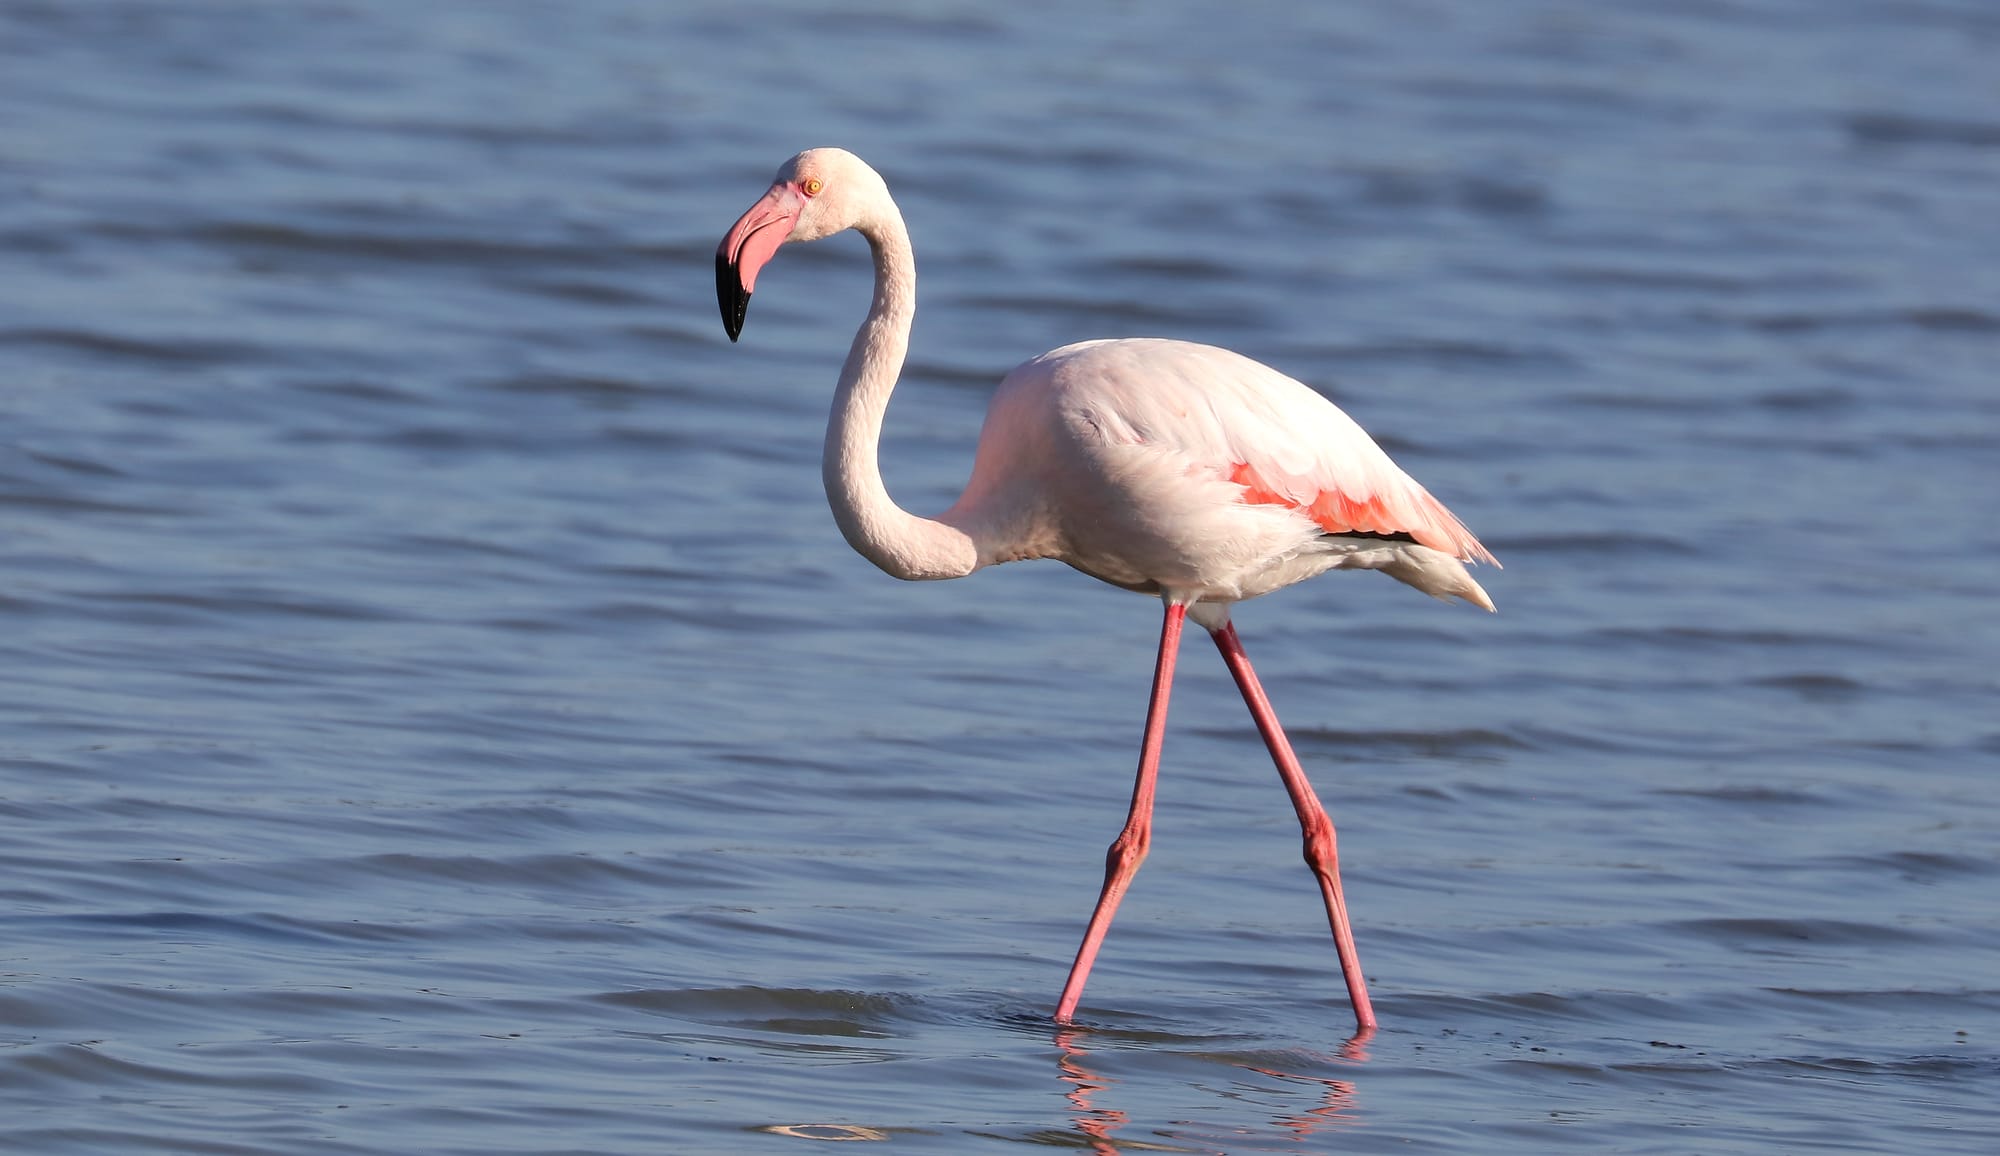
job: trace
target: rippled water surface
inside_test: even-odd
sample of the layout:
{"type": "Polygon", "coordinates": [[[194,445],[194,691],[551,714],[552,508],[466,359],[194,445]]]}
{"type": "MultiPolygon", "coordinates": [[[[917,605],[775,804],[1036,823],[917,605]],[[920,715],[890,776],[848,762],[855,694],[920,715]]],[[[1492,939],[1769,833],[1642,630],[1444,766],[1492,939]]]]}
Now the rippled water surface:
{"type": "Polygon", "coordinates": [[[2000,15],[1984,1],[1261,5],[27,2],[0,11],[0,1149],[38,1153],[606,1153],[781,1151],[852,1140],[916,1151],[1987,1152],[2000,1145],[2000,727],[1993,498],[2000,480],[2000,15]],[[1436,604],[1375,575],[1334,575],[1243,607],[1236,617],[1339,827],[1350,896],[1383,1030],[1357,1042],[1285,798],[1218,662],[1191,647],[1175,703],[1154,852],[1112,934],[1073,1032],[1047,1020],[1129,790],[1158,606],[1046,563],[919,587],[886,579],[842,544],[820,493],[818,451],[830,384],[868,295],[866,247],[853,238],[782,254],[763,278],[741,346],[723,339],[712,295],[712,246],[794,149],[847,145],[888,175],[915,233],[924,303],[883,456],[904,505],[941,510],[963,481],[990,384],[1022,357],[1081,337],[1160,333],[1237,347],[1335,396],[1500,554],[1497,618],[1436,604]]]}

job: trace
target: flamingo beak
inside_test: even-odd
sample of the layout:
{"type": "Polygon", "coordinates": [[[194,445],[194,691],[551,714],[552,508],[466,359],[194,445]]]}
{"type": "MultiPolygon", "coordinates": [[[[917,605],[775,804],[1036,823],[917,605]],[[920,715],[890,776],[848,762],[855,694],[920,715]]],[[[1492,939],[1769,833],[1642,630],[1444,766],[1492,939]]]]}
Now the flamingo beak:
{"type": "Polygon", "coordinates": [[[759,271],[789,237],[803,207],[803,198],[789,182],[776,182],[731,228],[717,248],[716,267],[718,301],[726,333],[732,342],[738,338],[759,271]]]}

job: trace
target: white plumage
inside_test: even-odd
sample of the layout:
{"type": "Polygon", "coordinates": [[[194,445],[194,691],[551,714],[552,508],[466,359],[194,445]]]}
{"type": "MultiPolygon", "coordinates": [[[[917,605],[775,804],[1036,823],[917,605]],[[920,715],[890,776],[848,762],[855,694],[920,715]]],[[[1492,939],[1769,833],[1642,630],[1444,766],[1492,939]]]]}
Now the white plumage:
{"type": "Polygon", "coordinates": [[[1260,595],[1334,568],[1380,569],[1437,597],[1458,596],[1491,610],[1491,602],[1460,563],[1492,558],[1445,508],[1397,466],[1348,415],[1306,386],[1248,358],[1214,347],[1153,338],[1083,342],[1042,354],[1009,373],[995,393],[965,494],[940,520],[967,530],[984,544],[982,563],[1051,556],[1113,584],[1203,602],[1224,604],[1260,595]],[[1341,533],[1408,534],[1413,542],[1341,533]]]}

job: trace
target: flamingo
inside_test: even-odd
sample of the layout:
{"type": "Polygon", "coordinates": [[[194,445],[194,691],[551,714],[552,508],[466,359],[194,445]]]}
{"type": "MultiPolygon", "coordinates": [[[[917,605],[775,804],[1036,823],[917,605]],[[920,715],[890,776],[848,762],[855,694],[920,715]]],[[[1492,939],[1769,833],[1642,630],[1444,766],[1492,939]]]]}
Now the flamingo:
{"type": "Polygon", "coordinates": [[[954,505],[933,519],[911,515],[891,500],[878,468],[878,436],[905,359],[915,306],[915,263],[908,230],[882,176],[849,151],[823,147],[799,153],[781,166],[767,192],[727,231],[716,252],[718,300],[728,338],[737,340],[760,271],[784,243],[818,240],[851,228],[868,239],[874,264],[874,298],[840,372],[824,443],[822,477],[836,523],[850,546],[886,573],[904,580],[956,579],[997,563],[1053,558],[1108,584],[1160,598],[1164,613],[1134,789],[1126,821],[1107,853],[1103,884],[1053,1017],[1070,1025],[1106,932],[1150,846],[1156,778],[1173,674],[1186,619],[1208,630],[1248,707],[1300,820],[1306,860],[1320,887],[1358,1032],[1376,1027],[1341,887],[1333,824],[1301,767],[1230,621],[1233,605],[1334,569],[1376,570],[1442,600],[1457,598],[1490,611],[1495,607],[1464,564],[1497,561],[1448,509],[1394,464],[1356,422],[1309,387],[1240,354],[1201,344],[1159,339],[1092,340],[1061,347],[1027,361],[1001,380],[986,416],[968,484],[954,505]]]}

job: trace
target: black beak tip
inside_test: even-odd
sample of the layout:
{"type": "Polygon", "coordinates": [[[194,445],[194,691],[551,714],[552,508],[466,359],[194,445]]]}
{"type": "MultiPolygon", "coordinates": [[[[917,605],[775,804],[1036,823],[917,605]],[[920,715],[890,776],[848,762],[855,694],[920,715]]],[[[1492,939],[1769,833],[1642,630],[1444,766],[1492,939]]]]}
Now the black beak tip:
{"type": "Polygon", "coordinates": [[[726,334],[733,344],[738,338],[743,326],[750,294],[744,291],[734,263],[724,254],[718,253],[716,259],[716,278],[718,302],[726,334]]]}

